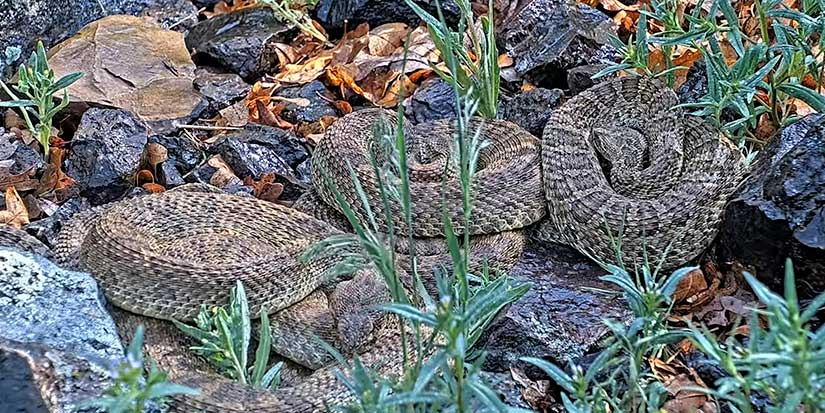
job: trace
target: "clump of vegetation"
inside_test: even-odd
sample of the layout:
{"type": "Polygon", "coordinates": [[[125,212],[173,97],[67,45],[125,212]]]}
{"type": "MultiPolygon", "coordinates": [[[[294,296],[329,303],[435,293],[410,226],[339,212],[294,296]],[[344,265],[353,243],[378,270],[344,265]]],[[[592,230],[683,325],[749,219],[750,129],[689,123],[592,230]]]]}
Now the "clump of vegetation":
{"type": "Polygon", "coordinates": [[[758,23],[758,35],[746,36],[730,0],[713,0],[708,9],[696,6],[691,14],[683,15],[677,0],[652,0],[648,9],[642,11],[637,23],[635,40],[632,36],[626,43],[613,36],[612,43],[622,54],[622,61],[612,64],[596,76],[623,71],[665,77],[672,87],[676,70],[685,68],[674,65],[672,55],[677,46],[700,52],[706,68],[708,93],[697,102],[682,105],[693,110],[693,114],[709,119],[744,148],[746,143],[761,144],[756,133],[761,117],[766,115],[772,124],[781,127],[798,120],[792,109],[796,101],[802,101],[818,112],[825,110],[825,96],[821,95],[825,71],[825,38],[822,34],[825,23],[822,1],[800,0],[800,10],[790,9],[782,0],[754,0],[753,5],[758,23]],[[650,58],[652,51],[661,51],[665,61],[664,67],[653,63],[650,58]],[[663,28],[660,32],[648,36],[648,29],[651,21],[663,28]],[[731,50],[735,58],[731,58],[725,50],[731,50]]]}
{"type": "Polygon", "coordinates": [[[251,322],[247,298],[242,284],[239,280],[230,293],[230,301],[228,306],[209,309],[203,306],[195,321],[196,327],[191,326],[175,321],[175,325],[182,331],[196,340],[198,344],[190,348],[197,354],[206,358],[224,374],[240,383],[263,389],[274,389],[280,385],[280,373],[283,363],[279,361],[267,370],[271,348],[271,329],[266,309],[261,308],[261,325],[259,333],[260,337],[253,365],[248,368],[247,356],[251,338],[251,322]]]}
{"type": "Polygon", "coordinates": [[[313,7],[317,4],[318,0],[306,0],[302,1],[288,0],[259,0],[259,2],[271,8],[278,19],[292,24],[308,35],[322,42],[327,43],[328,37],[318,29],[306,12],[305,9],[313,7]]]}
{"type": "Polygon", "coordinates": [[[670,330],[666,322],[673,304],[672,297],[680,280],[694,268],[682,268],[665,277],[660,276],[659,271],[646,262],[638,268],[634,278],[619,261],[619,265],[603,265],[610,272],[601,279],[615,285],[619,288],[632,311],[634,318],[628,326],[616,321],[604,320],[611,332],[606,347],[596,358],[586,371],[578,365],[570,363],[567,372],[555,365],[541,359],[523,358],[545,371],[564,391],[561,396],[565,409],[572,413],[645,412],[658,411],[668,399],[668,393],[665,387],[653,374],[648,362],[649,358],[662,352],[666,345],[679,340],[682,336],[670,330]]]}
{"type": "Polygon", "coordinates": [[[32,53],[26,64],[21,64],[17,73],[18,81],[15,89],[25,98],[22,98],[0,79],[0,86],[7,95],[13,100],[0,103],[0,107],[13,107],[20,108],[29,131],[35,136],[42,147],[44,152],[44,156],[48,161],[50,138],[52,134],[52,124],[54,116],[69,104],[67,88],[83,76],[83,73],[76,72],[64,76],[59,79],[55,79],[54,71],[49,68],[45,47],[42,42],[38,42],[36,51],[32,53]],[[59,104],[55,105],[54,100],[54,95],[62,92],[62,98],[59,104]],[[35,116],[38,122],[35,126],[30,116],[35,116]]]}
{"type": "Polygon", "coordinates": [[[153,403],[163,405],[168,397],[176,394],[197,395],[200,391],[184,386],[170,383],[166,374],[158,369],[153,362],[146,377],[142,350],[144,334],[144,328],[141,324],[137,329],[133,339],[128,348],[126,360],[118,364],[111,373],[114,382],[102,397],[83,403],[81,407],[96,408],[102,409],[109,413],[143,413],[153,403]]]}
{"type": "Polygon", "coordinates": [[[825,412],[825,325],[813,332],[810,322],[825,305],[825,293],[812,301],[805,310],[801,310],[797,300],[792,267],[788,260],[785,282],[785,298],[778,296],[748,273],[744,276],[766,310],[753,309],[747,340],[741,342],[731,337],[721,344],[707,328],[690,325],[689,329],[673,329],[667,323],[677,282],[693,268],[683,268],[664,278],[657,277],[646,264],[637,271],[634,280],[623,267],[608,265],[609,274],[601,279],[619,286],[635,317],[628,326],[612,321],[604,321],[612,332],[607,344],[586,370],[572,362],[566,370],[540,359],[524,358],[545,371],[563,390],[561,396],[564,407],[569,413],[647,412],[660,410],[668,399],[667,389],[652,373],[648,360],[665,352],[668,345],[688,337],[699,350],[719,364],[727,375],[709,388],[696,387],[691,389],[707,393],[718,406],[725,404],[732,412],[825,412]],[[767,398],[769,407],[758,411],[752,402],[758,397],[767,398]],[[760,319],[767,320],[763,329],[760,319]]]}
{"type": "Polygon", "coordinates": [[[802,309],[797,298],[792,262],[787,259],[784,283],[784,297],[775,294],[750,274],[745,274],[746,280],[765,308],[753,310],[750,320],[747,340],[737,341],[732,337],[721,343],[706,329],[691,326],[689,337],[701,351],[719,364],[728,375],[715,383],[715,390],[706,390],[721,403],[726,404],[731,410],[748,413],[755,411],[751,401],[756,397],[766,398],[768,402],[767,412],[825,412],[825,325],[820,325],[817,331],[813,329],[812,322],[817,313],[825,307],[825,293],[821,294],[802,309]]]}
{"type": "Polygon", "coordinates": [[[439,6],[437,18],[423,9],[412,0],[405,0],[408,5],[427,25],[430,36],[449,71],[445,71],[433,65],[433,70],[453,87],[457,94],[477,103],[477,111],[480,116],[490,119],[497,118],[499,99],[500,72],[493,20],[493,0],[488,0],[488,14],[480,19],[480,31],[474,24],[474,18],[469,0],[455,0],[460,12],[458,26],[455,31],[448,26],[439,6]],[[470,50],[465,47],[469,38],[470,50]]]}

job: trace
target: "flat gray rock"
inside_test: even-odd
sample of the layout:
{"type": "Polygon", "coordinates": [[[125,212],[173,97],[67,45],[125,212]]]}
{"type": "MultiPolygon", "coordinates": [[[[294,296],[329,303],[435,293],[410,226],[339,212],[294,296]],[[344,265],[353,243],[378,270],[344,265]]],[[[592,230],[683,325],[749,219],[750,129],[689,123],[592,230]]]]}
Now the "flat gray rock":
{"type": "Polygon", "coordinates": [[[50,389],[43,398],[58,412],[70,412],[76,403],[99,395],[109,384],[109,365],[123,357],[123,349],[114,323],[105,307],[101,292],[95,281],[89,274],[64,270],[44,258],[0,247],[0,315],[0,356],[5,357],[15,354],[34,361],[38,371],[45,364],[47,372],[35,371],[33,377],[40,387],[50,389]]]}

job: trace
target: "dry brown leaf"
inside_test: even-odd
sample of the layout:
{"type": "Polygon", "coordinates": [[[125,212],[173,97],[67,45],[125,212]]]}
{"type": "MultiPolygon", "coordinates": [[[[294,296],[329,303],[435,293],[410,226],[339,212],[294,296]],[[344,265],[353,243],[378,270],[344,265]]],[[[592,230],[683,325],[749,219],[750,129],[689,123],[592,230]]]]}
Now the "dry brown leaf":
{"type": "Polygon", "coordinates": [[[680,280],[674,293],[674,301],[678,303],[687,300],[687,299],[708,289],[708,285],[702,270],[697,268],[691,271],[680,280]]]}
{"type": "Polygon", "coordinates": [[[160,164],[164,162],[168,159],[168,152],[167,148],[162,145],[158,143],[149,143],[146,148],[146,161],[150,166],[155,167],[160,164]]]}
{"type": "Polygon", "coordinates": [[[164,187],[158,184],[154,183],[146,183],[140,186],[144,189],[145,189],[151,193],[160,193],[165,191],[164,187]]]}
{"type": "Polygon", "coordinates": [[[282,70],[274,76],[276,80],[287,83],[291,83],[304,84],[312,81],[324,74],[326,67],[332,60],[332,54],[323,54],[314,57],[302,64],[287,64],[282,66],[282,70]]]}
{"type": "Polygon", "coordinates": [[[205,11],[203,13],[207,18],[211,18],[217,15],[224,14],[243,9],[248,8],[257,7],[257,0],[229,0],[233,4],[229,4],[225,1],[221,1],[214,5],[212,12],[205,11]]]}
{"type": "Polygon", "coordinates": [[[350,103],[344,100],[338,100],[334,102],[334,105],[339,111],[340,112],[345,115],[353,112],[353,109],[350,103]]]}
{"type": "Polygon", "coordinates": [[[21,228],[29,223],[29,215],[24,202],[19,195],[15,187],[10,185],[5,192],[5,198],[6,210],[0,212],[0,222],[10,225],[18,229],[23,229],[21,228]]]}
{"type": "Polygon", "coordinates": [[[768,142],[772,136],[776,133],[778,129],[776,124],[773,121],[771,117],[768,113],[763,113],[759,118],[757,123],[757,127],[754,133],[756,139],[763,142],[768,142]]]}
{"type": "Polygon", "coordinates": [[[229,166],[220,155],[215,155],[207,161],[208,165],[216,168],[216,172],[209,178],[209,184],[221,188],[223,188],[232,183],[241,183],[240,179],[237,177],[229,166]]]}
{"type": "Polygon", "coordinates": [[[539,380],[535,381],[529,378],[522,368],[512,367],[510,369],[512,379],[518,384],[523,399],[532,407],[538,411],[547,411],[557,403],[550,395],[550,380],[539,380]]]}
{"type": "Polygon", "coordinates": [[[268,107],[271,101],[271,96],[277,85],[264,85],[262,82],[258,81],[252,87],[248,93],[245,100],[245,104],[249,111],[248,115],[250,119],[255,120],[260,118],[258,111],[258,102],[262,103],[264,107],[268,107]]]}
{"type": "Polygon", "coordinates": [[[789,103],[793,112],[794,113],[800,116],[806,116],[810,114],[816,113],[818,112],[805,102],[799,99],[793,98],[789,100],[789,103]]]}
{"type": "Polygon", "coordinates": [[[512,66],[514,64],[514,60],[507,53],[503,53],[498,56],[498,63],[501,68],[504,68],[512,66]]]}
{"type": "Polygon", "coordinates": [[[141,186],[146,183],[154,183],[155,181],[154,175],[150,170],[143,169],[138,172],[135,177],[136,186],[141,186]]]}
{"type": "Polygon", "coordinates": [[[627,5],[618,0],[598,0],[606,11],[618,11],[622,10],[627,11],[637,11],[640,9],[641,3],[638,3],[627,5]]]}
{"type": "Polygon", "coordinates": [[[401,96],[410,96],[415,90],[417,86],[415,83],[411,82],[407,76],[403,75],[398,77],[388,85],[381,99],[374,103],[378,106],[388,108],[398,105],[401,96]]]}
{"type": "Polygon", "coordinates": [[[369,32],[368,39],[368,45],[367,50],[371,55],[378,56],[389,56],[399,48],[403,46],[404,41],[409,31],[407,25],[403,23],[389,23],[377,27],[369,32]]]}
{"type": "Polygon", "coordinates": [[[328,67],[326,71],[327,78],[332,86],[340,87],[342,97],[346,95],[346,89],[351,89],[355,94],[364,95],[364,90],[358,85],[355,82],[354,74],[349,66],[343,65],[333,65],[335,66],[328,67]]]}
{"type": "Polygon", "coordinates": [[[263,174],[259,181],[256,181],[248,176],[243,179],[244,185],[249,186],[253,188],[253,194],[256,198],[272,202],[276,202],[283,192],[284,188],[283,184],[275,182],[276,174],[272,172],[263,174]]]}
{"type": "Polygon", "coordinates": [[[663,410],[669,413],[715,413],[716,410],[713,404],[709,402],[708,396],[700,391],[689,389],[692,387],[699,387],[699,384],[693,380],[686,374],[682,373],[667,380],[664,383],[672,398],[664,404],[663,410]]]}
{"type": "Polygon", "coordinates": [[[50,148],[50,152],[49,163],[46,168],[41,177],[38,185],[35,191],[35,195],[41,195],[53,190],[60,190],[68,187],[74,184],[75,180],[70,177],[63,172],[62,167],[63,160],[66,154],[66,150],[56,146],[50,148]]]}

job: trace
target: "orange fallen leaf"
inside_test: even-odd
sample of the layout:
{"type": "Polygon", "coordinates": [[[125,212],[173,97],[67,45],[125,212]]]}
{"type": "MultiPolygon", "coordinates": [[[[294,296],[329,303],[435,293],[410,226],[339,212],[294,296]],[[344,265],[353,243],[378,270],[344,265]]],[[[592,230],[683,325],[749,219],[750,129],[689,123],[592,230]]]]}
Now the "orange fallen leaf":
{"type": "Polygon", "coordinates": [[[53,190],[61,190],[74,184],[75,180],[70,177],[63,172],[62,167],[63,160],[67,151],[58,146],[50,147],[50,152],[49,163],[46,168],[41,177],[38,185],[35,191],[35,195],[41,195],[53,190]]]}
{"type": "Polygon", "coordinates": [[[498,56],[498,62],[500,67],[503,68],[512,66],[514,63],[513,59],[507,53],[503,53],[498,56]]]}
{"type": "Polygon", "coordinates": [[[678,284],[673,297],[676,302],[684,301],[693,296],[707,290],[708,285],[704,275],[701,269],[694,269],[688,273],[685,277],[682,278],[678,284]]]}
{"type": "Polygon", "coordinates": [[[22,200],[14,186],[9,186],[5,192],[5,197],[6,211],[0,211],[0,222],[10,225],[18,229],[23,229],[21,228],[29,223],[29,215],[27,209],[23,200],[22,200]]]}
{"type": "Polygon", "coordinates": [[[257,198],[271,202],[275,202],[283,192],[284,188],[283,184],[275,182],[276,174],[271,172],[263,174],[260,180],[256,181],[249,176],[245,177],[243,181],[244,185],[253,187],[253,195],[257,198]]]}
{"type": "Polygon", "coordinates": [[[152,193],[160,193],[165,191],[164,187],[158,184],[154,183],[146,183],[140,186],[143,188],[152,193]]]}
{"type": "Polygon", "coordinates": [[[245,104],[249,112],[250,119],[255,120],[259,119],[260,115],[258,112],[258,102],[262,102],[263,107],[267,107],[271,101],[271,94],[278,85],[269,85],[265,86],[261,81],[257,81],[252,87],[248,93],[245,100],[245,104]]]}
{"type": "Polygon", "coordinates": [[[206,11],[202,13],[208,18],[214,17],[216,15],[224,14],[243,9],[248,8],[257,7],[257,0],[236,0],[232,1],[230,0],[232,4],[229,4],[225,1],[221,1],[214,5],[212,12],[206,11]]]}
{"type": "Polygon", "coordinates": [[[338,100],[334,102],[335,107],[343,114],[345,115],[351,113],[352,113],[353,109],[349,102],[348,102],[344,100],[338,100]]]}
{"type": "Polygon", "coordinates": [[[135,178],[136,186],[140,186],[146,183],[154,183],[155,181],[154,174],[150,171],[146,169],[142,169],[137,173],[135,178]]]}
{"type": "Polygon", "coordinates": [[[364,91],[360,86],[355,83],[354,74],[350,68],[344,65],[334,65],[326,69],[327,78],[332,86],[340,87],[342,96],[345,96],[345,89],[349,89],[356,93],[356,94],[363,95],[364,91]]]}

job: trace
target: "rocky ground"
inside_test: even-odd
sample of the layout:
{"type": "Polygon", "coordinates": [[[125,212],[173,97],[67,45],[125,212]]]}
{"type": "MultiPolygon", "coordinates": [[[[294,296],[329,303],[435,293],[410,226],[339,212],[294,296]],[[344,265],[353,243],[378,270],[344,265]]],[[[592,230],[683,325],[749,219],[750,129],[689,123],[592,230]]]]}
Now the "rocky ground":
{"type": "MultiPolygon", "coordinates": [[[[166,190],[190,182],[210,183],[227,191],[289,205],[309,187],[311,150],[327,125],[348,112],[376,104],[393,107],[397,99],[387,73],[400,73],[391,58],[405,36],[388,41],[390,52],[381,52],[377,38],[364,33],[371,55],[360,54],[340,36],[364,24],[397,37],[398,23],[406,23],[403,34],[417,26],[418,18],[399,0],[321,0],[312,14],[338,46],[333,60],[348,53],[341,66],[355,64],[357,85],[343,82],[326,60],[318,70],[309,67],[322,61],[297,57],[297,52],[321,46],[299,39],[297,30],[276,19],[269,9],[245,8],[223,11],[211,0],[31,0],[12,2],[0,12],[0,78],[13,82],[14,70],[42,39],[50,49],[50,65],[60,74],[81,70],[87,75],[69,90],[73,103],[58,115],[51,159],[46,163],[18,113],[8,109],[0,127],[0,206],[14,215],[7,223],[38,239],[45,247],[26,252],[0,249],[0,400],[10,400],[17,412],[39,412],[52,405],[58,412],[98,391],[109,381],[107,365],[122,356],[122,347],[100,291],[91,275],[64,271],[42,257],[55,242],[63,221],[75,213],[118,199],[166,190]],[[56,391],[40,393],[32,382],[32,369],[52,369],[51,380],[36,384],[56,391]]],[[[695,286],[685,290],[680,302],[682,313],[693,320],[725,325],[743,306],[742,290],[730,287],[731,274],[743,264],[770,285],[781,289],[783,258],[793,257],[802,294],[809,298],[825,288],[825,116],[812,115],[780,132],[761,154],[727,209],[719,240],[701,259],[695,286]]],[[[484,367],[508,401],[527,408],[539,408],[525,389],[548,385],[542,376],[517,360],[523,356],[541,357],[562,364],[593,352],[606,331],[602,318],[628,320],[629,314],[615,293],[597,279],[604,271],[570,248],[554,245],[531,245],[510,275],[534,284],[527,296],[501,313],[485,335],[481,348],[488,353],[484,367]]],[[[604,60],[616,54],[605,38],[615,28],[604,11],[560,0],[536,0],[504,12],[498,25],[500,48],[510,60],[503,69],[502,117],[539,136],[553,108],[591,85],[604,60]]],[[[424,67],[408,69],[404,77],[415,90],[405,100],[407,118],[416,123],[451,117],[455,103],[451,87],[431,73],[424,75],[424,67]]],[[[702,74],[690,71],[678,94],[685,103],[702,95],[702,74]]],[[[432,45],[422,40],[419,53],[425,60],[433,51],[432,45]]],[[[446,1],[446,19],[455,19],[458,11],[446,1]]],[[[434,2],[421,1],[431,10],[434,2]]]]}

